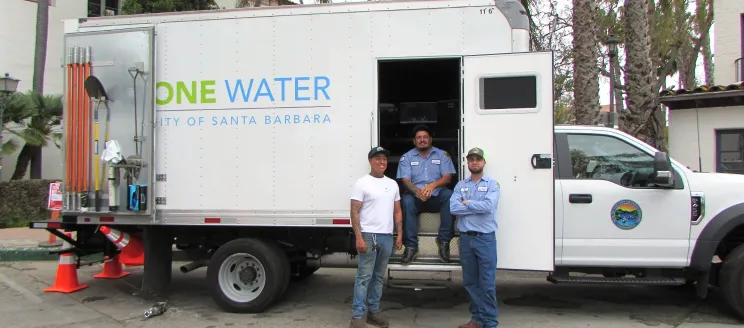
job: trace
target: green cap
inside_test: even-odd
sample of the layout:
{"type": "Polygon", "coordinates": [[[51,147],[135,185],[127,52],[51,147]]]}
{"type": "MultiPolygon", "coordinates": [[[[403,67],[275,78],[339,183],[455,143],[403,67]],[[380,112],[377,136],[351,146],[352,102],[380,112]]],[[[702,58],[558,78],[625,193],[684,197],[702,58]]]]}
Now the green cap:
{"type": "Polygon", "coordinates": [[[486,158],[485,157],[483,150],[480,148],[477,147],[473,148],[468,152],[466,157],[470,157],[472,155],[476,155],[482,158],[486,158]]]}

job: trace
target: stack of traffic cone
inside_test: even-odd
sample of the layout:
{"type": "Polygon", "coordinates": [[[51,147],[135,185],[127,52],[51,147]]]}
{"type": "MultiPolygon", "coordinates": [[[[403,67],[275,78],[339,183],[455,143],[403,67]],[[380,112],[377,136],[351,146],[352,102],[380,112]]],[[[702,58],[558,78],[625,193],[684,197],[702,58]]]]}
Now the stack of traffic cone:
{"type": "Polygon", "coordinates": [[[120,255],[117,257],[119,262],[129,267],[144,265],[144,248],[141,241],[127,233],[101,225],[100,230],[120,251],[120,255]]]}
{"type": "MultiPolygon", "coordinates": [[[[44,289],[44,292],[50,292],[71,293],[88,287],[88,284],[79,284],[78,279],[74,253],[72,251],[72,246],[65,240],[61,248],[68,251],[60,254],[58,267],[54,285],[48,288],[44,289]]],[[[72,234],[68,232],[65,236],[71,238],[72,234]]]]}
{"type": "Polygon", "coordinates": [[[105,279],[116,279],[127,276],[131,274],[130,272],[123,271],[123,267],[119,260],[119,255],[116,255],[112,257],[107,257],[104,263],[103,271],[93,276],[94,278],[105,279]]]}

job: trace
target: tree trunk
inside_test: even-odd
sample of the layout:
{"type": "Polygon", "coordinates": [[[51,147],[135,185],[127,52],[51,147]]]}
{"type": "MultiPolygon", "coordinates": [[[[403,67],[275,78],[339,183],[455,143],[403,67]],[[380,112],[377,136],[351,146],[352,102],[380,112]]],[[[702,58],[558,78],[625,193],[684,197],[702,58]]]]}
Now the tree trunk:
{"type": "Polygon", "coordinates": [[[630,134],[640,138],[652,146],[659,147],[663,142],[663,131],[655,114],[659,109],[658,99],[655,91],[657,86],[651,58],[651,43],[649,31],[649,0],[625,0],[625,13],[626,67],[625,72],[629,114],[625,116],[626,129],[630,134]]]}
{"type": "Polygon", "coordinates": [[[599,56],[597,46],[597,26],[595,10],[596,5],[593,0],[573,0],[573,33],[574,70],[573,74],[574,82],[574,115],[576,119],[575,124],[588,125],[595,123],[599,113],[599,83],[598,79],[599,73],[598,60],[599,56]]]}
{"type": "Polygon", "coordinates": [[[30,147],[32,147],[28,144],[25,144],[19,153],[18,157],[16,161],[16,166],[11,178],[11,180],[19,180],[23,178],[26,174],[28,166],[31,160],[32,155],[30,147]]]}
{"type": "MultiPolygon", "coordinates": [[[[37,15],[35,49],[34,58],[34,69],[32,85],[34,91],[40,94],[43,94],[44,79],[47,50],[48,21],[49,9],[49,0],[37,0],[37,15]]],[[[32,154],[31,159],[31,170],[30,179],[41,179],[42,175],[42,147],[31,147],[32,154]]]]}

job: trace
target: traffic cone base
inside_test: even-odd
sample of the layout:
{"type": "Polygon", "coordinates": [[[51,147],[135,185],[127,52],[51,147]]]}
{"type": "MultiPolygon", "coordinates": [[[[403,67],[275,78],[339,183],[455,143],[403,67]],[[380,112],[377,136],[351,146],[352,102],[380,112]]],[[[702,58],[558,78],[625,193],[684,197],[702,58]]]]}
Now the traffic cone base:
{"type": "Polygon", "coordinates": [[[104,264],[103,271],[93,276],[94,278],[103,279],[118,279],[127,276],[131,274],[131,272],[123,271],[122,264],[118,261],[118,256],[114,256],[113,258],[105,260],[104,264]]]}
{"type": "Polygon", "coordinates": [[[44,289],[44,292],[50,292],[71,293],[88,287],[88,284],[79,284],[77,273],[74,261],[74,255],[67,253],[69,254],[61,254],[57,271],[54,285],[48,288],[44,289]]]}

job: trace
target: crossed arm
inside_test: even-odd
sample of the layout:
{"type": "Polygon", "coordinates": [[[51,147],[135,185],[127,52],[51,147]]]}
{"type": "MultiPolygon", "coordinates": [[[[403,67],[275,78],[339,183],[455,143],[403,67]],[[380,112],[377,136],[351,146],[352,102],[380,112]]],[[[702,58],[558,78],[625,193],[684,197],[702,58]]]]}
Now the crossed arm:
{"type": "Polygon", "coordinates": [[[484,214],[493,213],[496,209],[500,195],[500,187],[493,181],[489,181],[488,186],[488,190],[484,199],[482,200],[465,200],[461,192],[462,184],[458,183],[454,189],[450,201],[450,211],[453,215],[464,216],[462,215],[484,214]]]}

